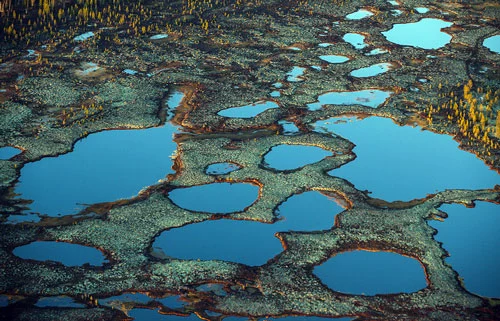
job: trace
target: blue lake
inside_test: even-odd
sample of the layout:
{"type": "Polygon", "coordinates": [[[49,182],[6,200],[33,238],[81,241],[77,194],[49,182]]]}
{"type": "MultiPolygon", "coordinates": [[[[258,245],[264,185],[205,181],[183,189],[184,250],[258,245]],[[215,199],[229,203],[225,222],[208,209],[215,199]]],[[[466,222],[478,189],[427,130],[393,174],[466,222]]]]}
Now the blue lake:
{"type": "Polygon", "coordinates": [[[333,156],[332,152],[316,146],[306,145],[299,145],[283,144],[272,147],[269,152],[266,153],[263,158],[263,163],[266,167],[280,171],[293,170],[298,169],[307,165],[315,163],[320,161],[326,157],[333,156]]]}
{"type": "Polygon", "coordinates": [[[350,60],[350,58],[345,56],[339,55],[323,55],[318,57],[320,58],[320,59],[326,62],[334,64],[338,64],[346,62],[350,60]]]}
{"type": "Polygon", "coordinates": [[[346,18],[348,20],[360,20],[374,15],[373,12],[370,11],[365,9],[360,9],[357,11],[347,15],[346,18]]]}
{"type": "Polygon", "coordinates": [[[458,148],[458,143],[449,136],[423,131],[419,127],[399,126],[390,119],[377,117],[371,117],[361,120],[351,117],[349,118],[333,118],[317,122],[313,125],[318,132],[328,132],[337,134],[353,142],[356,146],[353,151],[358,156],[355,160],[329,172],[329,175],[345,178],[355,185],[357,189],[372,191],[371,196],[389,201],[423,198],[428,194],[449,189],[472,189],[493,188],[496,184],[500,184],[500,175],[490,169],[479,159],[475,156],[458,148]]]}
{"type": "Polygon", "coordinates": [[[441,31],[441,29],[452,26],[454,24],[440,19],[430,18],[424,18],[417,22],[413,23],[399,24],[395,24],[392,29],[381,33],[386,37],[388,41],[405,46],[411,46],[426,49],[437,49],[443,47],[451,41],[452,37],[448,34],[441,31]]]}
{"type": "Polygon", "coordinates": [[[213,183],[189,187],[177,188],[168,193],[168,198],[176,205],[180,207],[191,211],[211,213],[225,214],[242,211],[246,208],[251,205],[257,200],[259,193],[259,186],[249,183],[213,183]]]}
{"type": "Polygon", "coordinates": [[[36,241],[26,245],[20,246],[13,250],[13,254],[21,258],[41,261],[45,261],[47,260],[59,262],[67,266],[79,266],[88,263],[95,266],[100,266],[107,261],[102,252],[95,248],[81,245],[62,242],[46,241],[36,241]]]}
{"type": "Polygon", "coordinates": [[[323,105],[331,104],[332,105],[360,105],[368,107],[375,108],[382,104],[390,97],[393,92],[389,91],[385,91],[374,89],[365,89],[367,90],[353,91],[340,91],[328,92],[319,96],[318,101],[313,103],[307,104],[309,110],[313,111],[321,109],[323,105]]]}
{"type": "Polygon", "coordinates": [[[483,43],[483,45],[489,49],[489,50],[498,54],[500,54],[500,35],[496,35],[485,39],[483,43]]]}
{"type": "Polygon", "coordinates": [[[225,175],[242,168],[238,165],[234,163],[227,162],[223,162],[221,163],[217,163],[211,164],[206,168],[205,173],[209,175],[225,175]]]}
{"type": "Polygon", "coordinates": [[[243,106],[237,107],[233,107],[222,110],[218,112],[218,115],[225,117],[232,118],[252,118],[269,109],[279,108],[278,104],[272,101],[262,101],[243,106]]]}
{"type": "Polygon", "coordinates": [[[348,33],[343,36],[343,40],[348,43],[352,45],[355,49],[362,49],[366,47],[368,45],[363,41],[365,40],[365,36],[361,34],[357,33],[348,33]]]}
{"type": "Polygon", "coordinates": [[[394,64],[388,63],[379,63],[370,66],[354,70],[350,73],[350,75],[358,78],[364,78],[371,77],[384,73],[388,71],[395,66],[392,65],[394,64]]]}
{"type": "Polygon", "coordinates": [[[450,257],[446,258],[446,262],[452,266],[464,280],[465,288],[471,292],[483,296],[500,298],[500,256],[498,252],[500,245],[500,205],[478,201],[475,208],[467,208],[460,204],[444,205],[439,208],[449,215],[443,222],[435,221],[429,221],[429,225],[437,229],[439,233],[434,237],[437,241],[442,242],[444,249],[450,253],[450,257]]]}
{"type": "Polygon", "coordinates": [[[7,160],[21,153],[22,152],[20,149],[13,147],[8,146],[6,147],[0,147],[0,160],[7,160]]]}
{"type": "Polygon", "coordinates": [[[395,253],[387,252],[378,252],[360,251],[359,250],[337,254],[324,263],[314,268],[314,274],[319,277],[324,284],[334,291],[350,294],[365,295],[387,294],[394,293],[411,293],[422,289],[427,286],[424,270],[418,260],[395,253]]]}
{"type": "Polygon", "coordinates": [[[199,321],[203,320],[199,318],[194,313],[189,315],[185,317],[176,315],[170,315],[160,314],[158,310],[154,310],[138,308],[134,308],[128,312],[128,316],[132,317],[134,321],[162,321],[166,320],[187,321],[199,321]]]}
{"type": "Polygon", "coordinates": [[[37,307],[60,307],[65,308],[63,307],[70,308],[83,308],[87,307],[84,304],[75,302],[71,297],[62,296],[58,296],[56,297],[43,297],[39,299],[35,305],[37,307]]]}
{"type": "Polygon", "coordinates": [[[304,80],[303,76],[306,69],[306,68],[295,66],[294,66],[292,70],[286,74],[287,76],[286,80],[289,82],[299,82],[304,81],[304,80]]]}
{"type": "MultiPolygon", "coordinates": [[[[30,211],[52,216],[72,214],[77,213],[89,204],[112,201],[137,195],[140,190],[156,183],[170,174],[174,173],[172,166],[173,162],[171,158],[176,150],[177,146],[172,137],[179,130],[168,122],[164,126],[145,129],[110,130],[92,134],[76,143],[72,152],[56,157],[47,157],[35,162],[26,164],[21,170],[21,175],[18,183],[15,188],[15,192],[20,194],[22,198],[35,201],[30,206],[30,211]]],[[[174,93],[170,98],[167,106],[169,113],[179,103],[182,98],[179,93],[174,93]]]]}
{"type": "Polygon", "coordinates": [[[335,215],[341,212],[343,208],[335,202],[335,200],[315,191],[311,191],[294,195],[279,206],[276,213],[281,219],[273,224],[269,224],[253,221],[230,220],[226,219],[206,221],[164,231],[157,237],[153,244],[153,249],[160,250],[169,256],[182,259],[220,260],[236,262],[255,266],[264,264],[283,250],[281,243],[274,235],[276,232],[325,230],[333,227],[335,215]]]}

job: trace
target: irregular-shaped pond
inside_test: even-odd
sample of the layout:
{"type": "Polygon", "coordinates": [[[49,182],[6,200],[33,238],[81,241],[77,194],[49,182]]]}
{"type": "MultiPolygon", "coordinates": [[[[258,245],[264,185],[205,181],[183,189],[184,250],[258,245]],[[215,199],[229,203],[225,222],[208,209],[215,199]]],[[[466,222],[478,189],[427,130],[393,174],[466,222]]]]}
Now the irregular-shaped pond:
{"type": "Polygon", "coordinates": [[[417,198],[422,198],[429,194],[453,188],[458,189],[470,189],[493,188],[496,184],[500,184],[500,175],[490,169],[479,159],[475,156],[458,148],[458,143],[449,136],[438,134],[408,126],[399,126],[390,119],[375,117],[370,117],[363,120],[352,118],[333,118],[317,122],[313,125],[316,131],[323,132],[332,132],[340,135],[353,142],[356,146],[353,151],[358,156],[355,160],[329,172],[330,175],[344,178],[348,180],[361,190],[367,189],[373,192],[372,196],[389,201],[402,200],[411,200],[417,198]]]}
{"type": "Polygon", "coordinates": [[[392,29],[382,33],[386,38],[389,41],[400,45],[417,47],[425,49],[437,49],[442,47],[449,43],[452,38],[449,34],[441,31],[442,28],[450,27],[453,23],[442,20],[433,18],[424,18],[417,22],[413,23],[399,24],[395,24],[392,29]]]}
{"type": "Polygon", "coordinates": [[[39,299],[35,305],[37,307],[50,307],[71,308],[83,308],[87,307],[84,304],[75,302],[73,298],[65,296],[58,296],[56,297],[43,297],[39,299]]]}
{"type": "Polygon", "coordinates": [[[133,318],[134,321],[166,321],[170,320],[187,321],[203,321],[197,315],[193,313],[188,316],[181,316],[173,314],[168,314],[170,315],[163,314],[158,310],[154,310],[142,308],[134,308],[128,312],[128,316],[133,318]]]}
{"type": "Polygon", "coordinates": [[[237,107],[233,107],[222,110],[218,112],[218,115],[225,117],[232,118],[250,118],[254,117],[267,110],[277,108],[280,106],[278,104],[272,101],[261,101],[255,103],[243,106],[237,107]]]}
{"type": "Polygon", "coordinates": [[[352,45],[355,49],[362,49],[366,47],[368,45],[363,41],[365,40],[365,36],[361,34],[357,33],[348,33],[343,36],[343,40],[348,43],[352,45]]]}
{"type": "Polygon", "coordinates": [[[87,204],[105,202],[135,196],[143,188],[154,184],[174,172],[171,167],[173,163],[171,157],[178,146],[172,139],[178,128],[167,122],[164,126],[145,129],[115,130],[110,130],[92,134],[76,143],[72,152],[56,157],[47,157],[35,162],[26,164],[21,170],[21,175],[15,190],[22,198],[35,200],[30,206],[32,211],[53,216],[77,213],[87,204]]]}
{"type": "Polygon", "coordinates": [[[287,81],[290,82],[299,82],[304,81],[304,80],[303,76],[306,69],[307,68],[302,67],[294,66],[292,70],[286,74],[287,76],[287,81]]]}
{"type": "Polygon", "coordinates": [[[278,207],[277,213],[282,219],[273,224],[268,224],[252,221],[228,220],[210,220],[164,231],[156,239],[153,244],[153,248],[158,249],[170,256],[182,259],[222,260],[236,262],[251,265],[262,265],[283,250],[280,241],[273,235],[277,232],[282,232],[290,230],[302,231],[330,229],[334,224],[334,216],[344,209],[332,199],[316,191],[310,191],[300,194],[293,195],[278,207]]]}
{"type": "Polygon", "coordinates": [[[320,161],[326,157],[333,156],[333,153],[320,147],[308,145],[299,145],[283,144],[272,147],[263,157],[263,164],[265,167],[280,171],[286,171],[298,169],[307,165],[315,163],[320,161]]]}
{"type": "Polygon", "coordinates": [[[25,245],[17,247],[13,250],[13,254],[21,258],[42,261],[47,261],[47,260],[60,262],[67,266],[79,266],[88,263],[95,266],[99,266],[106,262],[106,259],[102,252],[95,248],[81,245],[62,242],[48,241],[36,241],[25,245]]]}
{"type": "Polygon", "coordinates": [[[13,147],[8,146],[4,147],[0,147],[0,160],[7,160],[21,153],[22,152],[20,149],[13,147]]]}
{"type": "Polygon", "coordinates": [[[411,293],[422,289],[427,286],[425,274],[421,264],[416,260],[399,254],[387,252],[353,251],[338,254],[322,264],[314,268],[314,272],[321,280],[326,285],[334,291],[350,294],[365,295],[387,294],[394,293],[411,293]]]}
{"type": "Polygon", "coordinates": [[[212,183],[208,184],[180,188],[176,188],[168,193],[168,198],[176,205],[187,210],[191,211],[222,214],[232,213],[242,211],[246,208],[251,205],[257,200],[259,193],[259,186],[249,183],[212,183]]]}
{"type": "Polygon", "coordinates": [[[499,54],[500,54],[500,35],[497,35],[487,38],[483,41],[483,45],[491,51],[496,53],[499,54]]]}
{"type": "Polygon", "coordinates": [[[359,78],[364,78],[371,77],[384,73],[388,71],[395,66],[392,65],[394,64],[388,63],[379,63],[370,66],[358,69],[351,71],[350,75],[359,78]]]}
{"type": "Polygon", "coordinates": [[[238,164],[227,162],[223,162],[221,163],[217,163],[211,164],[206,168],[205,173],[209,175],[225,175],[242,168],[238,164]]]}
{"type": "Polygon", "coordinates": [[[379,106],[385,102],[390,96],[393,92],[389,91],[385,91],[373,89],[366,89],[368,90],[352,91],[334,92],[330,92],[323,94],[318,97],[318,102],[307,104],[309,110],[313,111],[321,109],[323,105],[331,104],[332,105],[360,105],[375,108],[379,106]]]}
{"type": "Polygon", "coordinates": [[[338,55],[323,55],[318,57],[320,58],[320,59],[326,62],[334,64],[338,64],[346,62],[350,60],[350,58],[346,56],[338,55]]]}
{"type": "Polygon", "coordinates": [[[466,289],[476,294],[483,296],[500,298],[500,257],[497,252],[500,246],[500,205],[478,201],[475,208],[467,208],[462,205],[455,204],[451,205],[444,205],[439,209],[449,214],[444,222],[430,221],[429,225],[437,229],[436,240],[443,243],[443,248],[451,254],[446,260],[463,280],[466,289]]]}
{"type": "Polygon", "coordinates": [[[374,15],[373,12],[370,11],[365,9],[360,9],[357,11],[347,15],[346,18],[346,19],[351,20],[360,20],[374,15]]]}

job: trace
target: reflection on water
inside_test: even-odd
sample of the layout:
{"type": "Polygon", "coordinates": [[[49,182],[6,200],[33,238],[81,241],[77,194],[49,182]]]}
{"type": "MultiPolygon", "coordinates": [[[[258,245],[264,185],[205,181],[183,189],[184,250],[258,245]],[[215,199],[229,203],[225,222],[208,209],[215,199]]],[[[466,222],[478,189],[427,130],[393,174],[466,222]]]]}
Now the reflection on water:
{"type": "Polygon", "coordinates": [[[8,146],[6,147],[0,147],[0,160],[7,160],[21,153],[21,151],[20,149],[8,146]]]}
{"type": "Polygon", "coordinates": [[[67,266],[79,266],[88,263],[95,266],[99,266],[106,262],[107,262],[102,252],[94,248],[77,244],[66,243],[64,242],[42,241],[36,241],[26,245],[20,246],[13,250],[13,254],[21,258],[41,261],[45,261],[47,260],[60,262],[67,266]]]}
{"type": "Polygon", "coordinates": [[[226,220],[227,219],[206,221],[168,230],[159,235],[153,244],[153,248],[162,250],[167,256],[183,259],[220,260],[229,261],[252,265],[262,265],[278,254],[283,250],[280,241],[274,236],[275,232],[324,230],[332,227],[334,223],[334,216],[343,210],[334,200],[316,191],[311,191],[292,196],[278,207],[278,215],[283,219],[273,224],[268,224],[252,221],[226,220]]]}
{"type": "Polygon", "coordinates": [[[354,91],[332,92],[328,92],[319,96],[318,98],[318,102],[307,104],[308,109],[312,111],[321,109],[323,105],[331,104],[332,105],[360,105],[368,107],[375,108],[381,105],[389,98],[392,93],[391,91],[385,91],[373,89],[368,89],[366,90],[354,91]]]}
{"type": "Polygon", "coordinates": [[[438,134],[408,126],[399,126],[390,119],[375,117],[370,117],[363,120],[352,118],[342,118],[340,123],[338,117],[316,122],[314,126],[316,131],[334,133],[342,136],[353,142],[356,146],[353,151],[358,156],[355,160],[329,172],[330,175],[345,178],[361,190],[372,190],[371,196],[389,201],[402,200],[411,200],[417,198],[422,198],[429,194],[448,189],[470,189],[493,188],[496,184],[500,184],[500,175],[490,169],[479,159],[475,156],[458,148],[458,143],[449,136],[438,134]]]}
{"type": "Polygon", "coordinates": [[[251,104],[247,105],[238,107],[233,107],[222,110],[218,112],[218,115],[225,117],[232,118],[250,118],[254,117],[267,110],[277,108],[280,106],[278,104],[272,101],[262,101],[251,104]]]}
{"type": "Polygon", "coordinates": [[[280,171],[295,170],[307,165],[315,163],[329,156],[333,156],[333,153],[320,147],[308,145],[299,145],[283,144],[272,147],[264,156],[263,163],[266,167],[280,171]]]}
{"type": "Polygon", "coordinates": [[[174,204],[180,207],[191,211],[224,214],[242,211],[247,207],[251,205],[258,199],[259,187],[253,184],[247,183],[214,183],[182,188],[177,188],[169,192],[168,196],[174,204]]]}
{"type": "Polygon", "coordinates": [[[442,47],[449,43],[452,38],[449,34],[441,31],[442,28],[449,27],[454,24],[440,19],[429,18],[425,18],[415,23],[395,24],[392,29],[382,33],[387,39],[389,41],[400,45],[417,47],[425,49],[437,49],[442,47]]]}
{"type": "Polygon", "coordinates": [[[446,260],[463,280],[466,289],[471,292],[483,296],[500,298],[500,257],[497,252],[500,247],[500,205],[482,202],[477,202],[475,208],[468,208],[457,204],[440,206],[440,209],[450,215],[443,222],[435,221],[429,221],[430,225],[438,230],[435,240],[443,243],[443,248],[451,254],[446,260]]]}
{"type": "Polygon", "coordinates": [[[426,287],[426,280],[423,268],[417,260],[399,254],[388,252],[352,251],[338,254],[333,257],[324,263],[314,268],[314,272],[321,280],[326,285],[334,291],[350,294],[357,294],[370,295],[396,293],[411,293],[422,289],[426,287]]]}

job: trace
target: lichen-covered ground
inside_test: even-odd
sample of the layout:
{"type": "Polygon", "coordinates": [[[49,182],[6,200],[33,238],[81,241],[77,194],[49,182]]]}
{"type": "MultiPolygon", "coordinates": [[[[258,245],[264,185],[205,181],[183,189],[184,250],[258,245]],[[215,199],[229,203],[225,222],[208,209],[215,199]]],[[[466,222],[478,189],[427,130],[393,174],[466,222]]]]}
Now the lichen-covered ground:
{"type": "Polygon", "coordinates": [[[353,144],[341,138],[312,132],[311,123],[337,115],[370,115],[393,118],[399,124],[418,124],[426,129],[454,136],[465,150],[472,152],[497,171],[500,167],[499,71],[500,55],[483,47],[483,40],[499,33],[500,5],[494,1],[426,1],[400,0],[398,7],[386,1],[195,1],[95,1],[39,1],[27,10],[23,1],[4,1],[0,9],[0,53],[0,146],[16,146],[24,151],[10,160],[0,160],[0,185],[1,221],[30,205],[13,194],[23,164],[70,152],[76,141],[92,133],[114,128],[144,128],[158,126],[167,121],[164,109],[166,99],[176,89],[185,95],[172,120],[184,133],[177,136],[178,149],[174,165],[176,173],[132,199],[90,206],[85,212],[98,214],[43,219],[38,223],[0,224],[0,294],[10,297],[10,304],[0,309],[0,316],[7,320],[128,320],[126,312],[134,307],[159,308],[161,313],[185,316],[194,313],[204,319],[220,319],[233,315],[255,318],[292,315],[349,316],[357,320],[500,320],[500,302],[466,292],[453,268],[444,262],[447,253],[433,237],[435,231],[426,221],[447,217],[437,209],[444,203],[460,203],[472,206],[476,200],[500,203],[500,186],[485,190],[446,190],[415,201],[391,203],[374,199],[345,180],[327,175],[327,171],[354,160],[353,144]],[[151,245],[155,237],[167,229],[211,219],[256,220],[269,223],[275,221],[274,209],[293,194],[312,189],[334,195],[347,206],[330,230],[314,232],[286,232],[277,234],[285,250],[263,266],[251,267],[231,262],[178,260],[151,255],[151,245]],[[312,273],[312,269],[337,253],[355,249],[396,252],[419,260],[426,271],[428,286],[417,293],[376,296],[346,295],[329,289],[312,273]],[[260,186],[259,200],[245,211],[225,216],[191,212],[177,207],[165,196],[172,188],[210,183],[216,181],[251,182],[260,186]],[[102,267],[75,267],[20,259],[12,254],[13,248],[37,240],[55,240],[87,245],[100,249],[110,261],[102,267]],[[397,23],[415,22],[426,17],[454,22],[445,32],[453,36],[450,45],[430,50],[393,44],[381,34],[397,23]],[[285,143],[315,145],[334,152],[334,156],[291,172],[276,172],[261,166],[262,156],[273,146],[285,143]],[[378,109],[357,105],[327,105],[313,112],[306,107],[325,92],[379,88],[395,93],[378,109]],[[248,119],[227,118],[217,115],[220,110],[269,98],[273,83],[282,81],[281,96],[273,99],[280,106],[248,119]],[[85,304],[87,308],[38,308],[33,305],[38,298],[63,295],[85,304]],[[376,77],[356,78],[348,75],[351,70],[382,62],[392,62],[395,68],[376,77]],[[104,298],[133,291],[150,295],[151,302],[128,302],[110,307],[99,302],[104,298]],[[242,169],[223,176],[205,175],[208,164],[227,161],[242,165],[242,169]],[[360,51],[342,40],[344,33],[361,32],[368,46],[360,51]],[[327,64],[317,56],[338,53],[353,59],[346,64],[327,64]],[[154,299],[179,294],[186,305],[173,309],[154,299]],[[345,16],[364,6],[375,14],[362,20],[345,20],[345,16]],[[286,74],[295,66],[307,68],[301,82],[288,82],[286,74]],[[279,120],[294,122],[301,131],[298,135],[283,135],[279,120]],[[198,285],[221,283],[227,295],[214,291],[197,290],[198,285]],[[365,55],[377,47],[390,51],[380,55],[365,55]],[[91,31],[94,36],[82,41],[73,38],[91,31]],[[417,6],[431,9],[423,15],[414,11],[417,6]],[[169,34],[166,38],[150,39],[157,34],[169,34]],[[321,43],[335,43],[329,47],[317,46],[321,43]]]}

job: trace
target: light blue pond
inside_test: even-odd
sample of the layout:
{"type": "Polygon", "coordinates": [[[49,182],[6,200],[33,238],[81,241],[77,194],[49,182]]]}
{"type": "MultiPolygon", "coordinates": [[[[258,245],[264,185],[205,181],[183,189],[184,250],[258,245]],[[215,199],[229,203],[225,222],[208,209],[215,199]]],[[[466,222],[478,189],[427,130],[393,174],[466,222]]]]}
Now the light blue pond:
{"type": "Polygon", "coordinates": [[[445,259],[463,279],[466,289],[473,293],[483,296],[500,298],[500,256],[498,252],[500,245],[500,205],[478,201],[475,208],[467,208],[460,204],[444,205],[439,208],[450,216],[443,222],[429,221],[429,225],[437,229],[439,234],[435,235],[436,240],[443,243],[443,247],[451,256],[445,259]]]}
{"type": "Polygon", "coordinates": [[[355,91],[333,92],[328,92],[319,96],[318,98],[318,102],[307,104],[309,110],[313,111],[321,109],[323,105],[331,104],[332,105],[360,105],[373,108],[376,108],[385,102],[390,96],[393,92],[389,91],[385,91],[374,89],[368,89],[366,90],[355,91]]]}
{"type": "Polygon", "coordinates": [[[8,146],[4,147],[0,147],[0,160],[7,160],[21,153],[22,152],[20,149],[13,147],[8,146]]]}
{"type": "Polygon", "coordinates": [[[350,73],[350,75],[358,78],[365,78],[375,76],[386,72],[390,70],[393,66],[393,64],[389,63],[379,63],[370,66],[354,70],[350,73]]]}
{"type": "Polygon", "coordinates": [[[176,108],[179,106],[182,101],[184,97],[183,93],[178,91],[174,91],[169,97],[166,104],[167,116],[168,114],[167,120],[171,120],[175,113],[176,108]]]}
{"type": "Polygon", "coordinates": [[[262,101],[243,106],[237,107],[233,107],[222,110],[218,112],[218,115],[225,117],[232,118],[252,118],[269,109],[279,108],[278,104],[272,101],[262,101]]]}
{"type": "Polygon", "coordinates": [[[203,321],[199,318],[193,313],[186,317],[175,315],[168,315],[160,314],[158,310],[153,310],[140,308],[136,308],[128,311],[128,316],[132,317],[134,321],[166,321],[170,320],[183,321],[203,321]]]}
{"type": "Polygon", "coordinates": [[[483,45],[489,49],[489,50],[498,54],[500,54],[500,35],[496,35],[485,39],[483,43],[483,45]]]}
{"type": "Polygon", "coordinates": [[[339,55],[323,55],[318,57],[320,58],[320,59],[329,63],[336,64],[338,64],[346,62],[350,60],[350,58],[345,56],[339,55]]]}
{"type": "Polygon", "coordinates": [[[386,252],[377,252],[361,251],[357,250],[338,254],[322,264],[314,268],[314,274],[320,278],[322,282],[332,290],[348,294],[369,295],[399,293],[408,293],[415,292],[424,288],[427,286],[425,274],[421,264],[415,259],[404,256],[396,253],[386,252]]]}
{"type": "Polygon", "coordinates": [[[429,12],[429,8],[423,7],[416,7],[415,10],[420,14],[424,14],[428,12],[429,12]]]}
{"type": "Polygon", "coordinates": [[[368,45],[363,41],[365,40],[365,36],[361,34],[355,33],[348,33],[343,36],[343,40],[348,43],[352,45],[355,49],[362,49],[366,47],[368,45]]]}
{"type": "Polygon", "coordinates": [[[437,49],[443,47],[451,41],[452,37],[448,34],[440,30],[443,28],[449,27],[454,24],[440,19],[428,18],[424,18],[417,22],[404,24],[395,24],[392,29],[382,33],[388,41],[405,46],[411,46],[426,49],[437,49]]]}
{"type": "Polygon", "coordinates": [[[294,66],[292,70],[288,73],[286,74],[287,76],[287,81],[290,82],[299,82],[304,81],[304,80],[303,76],[306,69],[307,68],[302,67],[294,66]]]}
{"type": "Polygon", "coordinates": [[[365,9],[360,9],[357,11],[347,15],[346,18],[346,19],[351,20],[360,20],[374,15],[373,12],[370,11],[365,9]]]}
{"type": "Polygon", "coordinates": [[[242,167],[234,163],[224,162],[221,163],[217,163],[211,164],[206,168],[205,173],[209,175],[224,175],[230,173],[239,169],[242,167]]]}
{"type": "Polygon", "coordinates": [[[310,164],[316,163],[329,156],[333,156],[332,152],[316,146],[306,145],[299,145],[283,144],[272,147],[269,152],[266,153],[263,158],[263,163],[266,167],[281,171],[294,170],[310,164]]]}
{"type": "Polygon", "coordinates": [[[386,49],[380,48],[376,48],[374,49],[373,49],[369,52],[364,55],[370,56],[382,54],[390,52],[386,49]]]}
{"type": "Polygon", "coordinates": [[[264,264],[283,250],[280,241],[274,236],[275,232],[324,230],[333,227],[335,215],[344,210],[334,200],[316,191],[311,191],[300,194],[294,195],[279,206],[276,214],[283,219],[273,224],[269,224],[253,221],[227,220],[228,219],[206,221],[168,230],[160,234],[153,243],[153,248],[159,249],[169,256],[182,259],[221,260],[236,262],[255,266],[264,264]]]}
{"type": "Polygon", "coordinates": [[[99,266],[106,262],[106,259],[102,252],[95,248],[81,245],[62,242],[46,241],[36,241],[25,245],[17,247],[13,250],[13,254],[21,258],[41,261],[45,261],[47,260],[59,262],[67,266],[79,266],[88,263],[95,266],[99,266]]]}
{"type": "Polygon", "coordinates": [[[408,126],[399,126],[390,119],[375,117],[371,117],[361,120],[352,118],[333,118],[317,122],[313,125],[316,131],[323,132],[333,132],[353,142],[356,146],[353,151],[358,156],[355,160],[329,172],[329,175],[345,178],[355,185],[357,189],[373,191],[370,196],[388,201],[403,200],[407,201],[417,198],[424,198],[426,195],[447,189],[470,189],[493,188],[496,184],[500,184],[500,175],[490,169],[479,159],[475,156],[458,148],[458,143],[449,136],[438,134],[408,126]]]}
{"type": "Polygon", "coordinates": [[[277,98],[281,96],[281,92],[277,90],[270,92],[269,96],[275,98],[277,98]]]}
{"type": "Polygon", "coordinates": [[[295,123],[288,121],[282,120],[277,123],[281,126],[282,126],[282,134],[286,136],[298,134],[300,132],[299,128],[295,125],[295,123]]]}
{"type": "Polygon", "coordinates": [[[85,304],[75,302],[71,297],[63,296],[59,296],[55,297],[43,297],[39,299],[35,305],[37,307],[43,308],[44,307],[49,307],[70,308],[86,308],[85,304]]]}
{"type": "Polygon", "coordinates": [[[251,205],[257,200],[259,193],[259,186],[248,183],[212,183],[203,185],[181,188],[176,188],[168,193],[168,198],[176,205],[187,210],[191,211],[211,213],[225,214],[242,211],[247,207],[251,205]]]}

